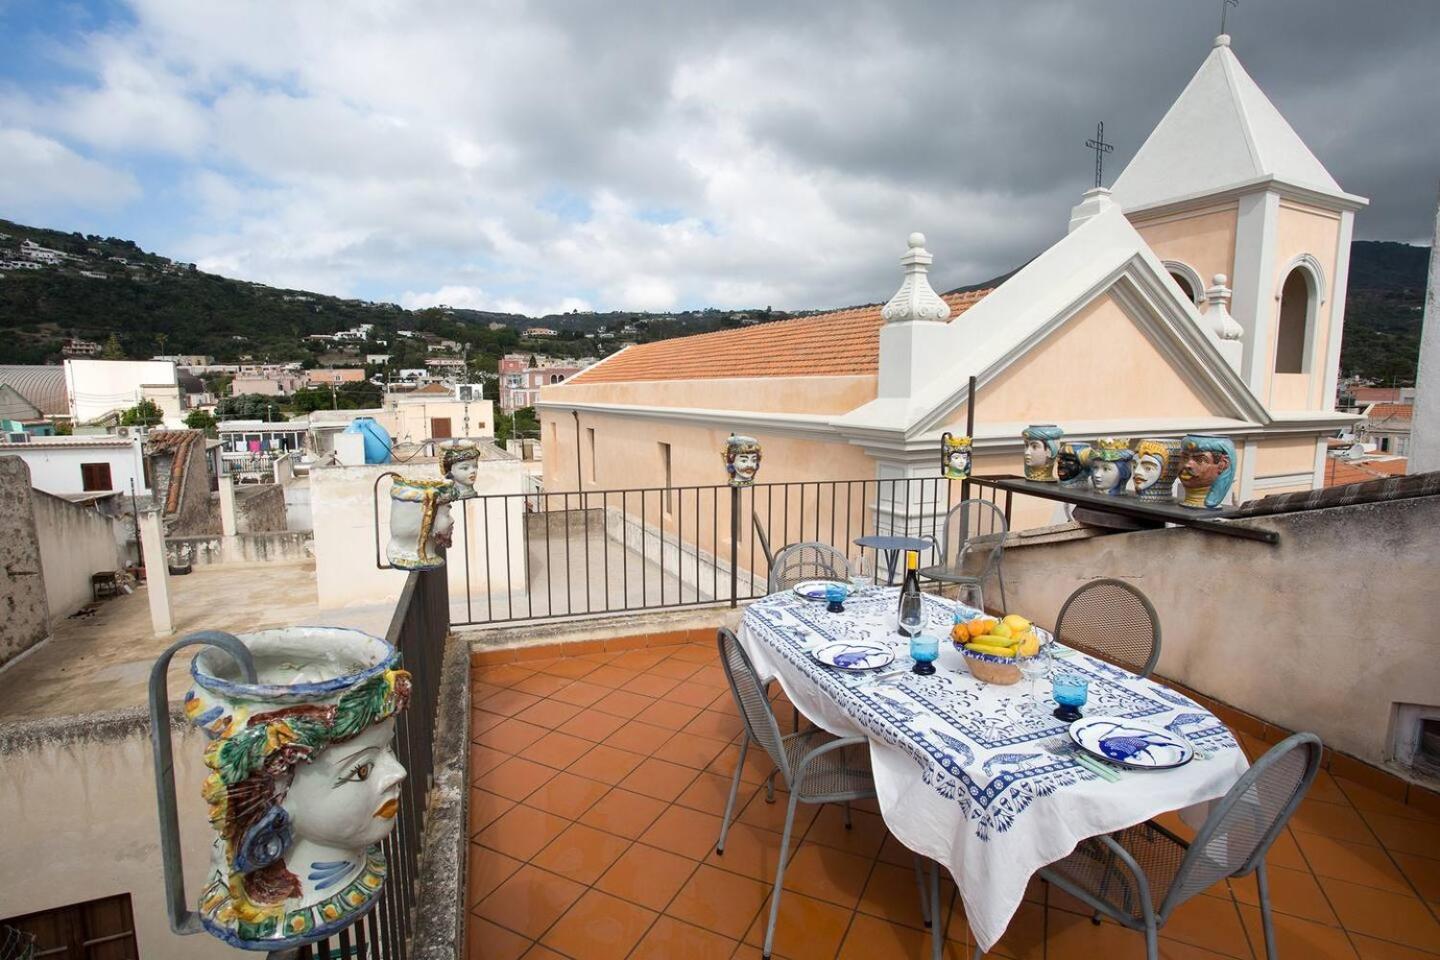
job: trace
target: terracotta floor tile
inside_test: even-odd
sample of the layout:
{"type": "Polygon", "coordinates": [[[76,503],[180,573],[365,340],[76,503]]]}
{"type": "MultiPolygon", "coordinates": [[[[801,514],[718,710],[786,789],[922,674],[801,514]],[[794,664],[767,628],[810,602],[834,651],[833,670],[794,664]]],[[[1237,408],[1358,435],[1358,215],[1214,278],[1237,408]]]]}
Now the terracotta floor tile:
{"type": "MultiPolygon", "coordinates": [[[[723,815],[731,786],[730,778],[702,771],[675,801],[680,805],[718,816],[723,815]]],[[[742,783],[738,792],[735,809],[739,813],[758,788],[742,783]]]]}
{"type": "Polygon", "coordinates": [[[1404,874],[1425,899],[1440,903],[1440,859],[1434,859],[1396,851],[1393,856],[1404,874]]]}
{"type": "Polygon", "coordinates": [[[666,914],[725,936],[740,939],[748,929],[768,895],[770,887],[765,884],[707,866],[701,865],[666,908],[666,914]]]}
{"type": "Polygon", "coordinates": [[[630,956],[630,960],[728,960],[738,945],[737,941],[666,916],[661,916],[645,935],[630,956]]]}
{"type": "Polygon", "coordinates": [[[480,745],[512,754],[519,753],[549,732],[546,728],[510,718],[478,735],[473,739],[480,745]]]}
{"type": "MultiPolygon", "coordinates": [[[[754,795],[738,817],[738,821],[779,833],[783,831],[789,796],[784,790],[776,790],[774,803],[767,803],[764,788],[755,790],[754,795]]],[[[791,837],[798,839],[804,836],[819,813],[819,805],[800,803],[796,808],[791,837]]]]}
{"type": "MultiPolygon", "coordinates": [[[[930,933],[896,925],[871,916],[857,915],[852,921],[838,954],[838,960],[906,960],[930,956],[931,942],[930,933]]],[[[785,903],[782,899],[781,910],[785,909],[785,903]]]]}
{"type": "Polygon", "coordinates": [[[468,876],[468,901],[472,908],[492,892],[524,865],[522,861],[473,843],[469,846],[467,862],[468,876]]]}
{"type": "Polygon", "coordinates": [[[574,774],[614,785],[622,781],[646,759],[641,755],[618,749],[601,743],[594,747],[578,760],[571,764],[567,769],[574,774]]]}
{"type": "Polygon", "coordinates": [[[843,805],[827,804],[820,807],[805,837],[806,842],[814,842],[837,848],[858,856],[873,858],[878,855],[888,832],[880,815],[852,809],[850,829],[845,827],[843,805]]]}
{"type": "Polygon", "coordinates": [[[631,841],[576,822],[571,825],[531,860],[534,865],[587,885],[593,884],[630,845],[631,841]]]}
{"type": "Polygon", "coordinates": [[[664,727],[673,731],[682,728],[701,713],[701,708],[663,700],[656,700],[637,715],[637,719],[664,727]]]}
{"type": "Polygon", "coordinates": [[[490,713],[486,711],[476,709],[471,711],[471,737],[475,738],[508,718],[499,714],[490,713]]]}
{"type": "Polygon", "coordinates": [[[924,920],[922,915],[920,895],[913,868],[877,862],[866,882],[857,909],[863,913],[914,928],[923,929],[924,920]]]}
{"type": "MultiPolygon", "coordinates": [[[[681,682],[666,694],[666,699],[672,702],[703,708],[709,707],[717,698],[716,691],[711,687],[686,681],[681,682]]],[[[730,695],[727,689],[726,696],[730,695]]]]}
{"type": "Polygon", "coordinates": [[[469,836],[473,837],[511,809],[516,805],[514,800],[477,788],[471,788],[468,807],[469,836]]]}
{"type": "Polygon", "coordinates": [[[471,743],[469,750],[469,770],[471,778],[473,784],[490,771],[510,758],[511,754],[475,743],[471,743]]]}
{"type": "Polygon", "coordinates": [[[1326,803],[1306,798],[1300,803],[1289,825],[1296,832],[1315,833],[1335,839],[1372,845],[1379,843],[1359,813],[1350,808],[1335,804],[1326,803]]]}
{"type": "Polygon", "coordinates": [[[702,669],[703,665],[672,657],[649,668],[647,672],[653,675],[670,678],[679,681],[685,681],[689,679],[702,669]]]}
{"type": "Polygon", "coordinates": [[[655,757],[701,770],[705,769],[729,746],[724,741],[682,732],[673,735],[654,751],[655,757]]]}
{"type": "Polygon", "coordinates": [[[1197,896],[1181,904],[1171,915],[1164,927],[1164,935],[1171,939],[1198,946],[1235,957],[1249,957],[1250,947],[1234,902],[1213,897],[1197,896]]]}
{"type": "Polygon", "coordinates": [[[635,676],[635,672],[610,665],[594,667],[586,677],[589,682],[608,687],[613,690],[621,687],[635,676]]]}
{"type": "Polygon", "coordinates": [[[479,917],[470,917],[467,922],[467,939],[466,960],[519,960],[533,944],[531,940],[479,917]]]}
{"type": "Polygon", "coordinates": [[[718,690],[729,690],[729,682],[722,668],[716,665],[706,665],[691,675],[688,679],[692,682],[713,687],[718,690]]]}
{"type": "Polygon", "coordinates": [[[620,783],[621,787],[671,803],[699,776],[696,769],[649,756],[636,766],[620,783]]]}
{"type": "Polygon", "coordinates": [[[610,790],[609,785],[565,772],[560,772],[524,800],[527,805],[570,820],[577,819],[610,790]]]}
{"type": "Polygon", "coordinates": [[[1409,887],[1401,871],[1382,848],[1332,839],[1315,834],[1300,833],[1296,835],[1296,840],[1310,867],[1317,876],[1336,878],[1401,893],[1409,893],[1409,887]]]}
{"type": "Polygon", "coordinates": [[[649,706],[657,702],[652,698],[627,691],[616,689],[595,703],[591,709],[596,710],[626,719],[633,719],[649,706]]]}
{"type": "Polygon", "coordinates": [[[1430,857],[1440,857],[1440,822],[1407,818],[1381,813],[1364,812],[1362,816],[1388,850],[1430,857]]]}
{"type": "Polygon", "coordinates": [[[628,848],[594,885],[605,892],[656,911],[663,911],[671,900],[697,869],[698,862],[675,853],[638,843],[628,848]]]}
{"type": "Polygon", "coordinates": [[[1044,931],[1047,918],[1044,907],[1038,903],[1023,902],[1011,919],[1006,931],[992,949],[984,954],[985,958],[996,957],[1005,957],[1017,960],[1044,960],[1044,931]]]}
{"type": "MultiPolygon", "coordinates": [[[[1314,876],[1308,871],[1299,871],[1281,867],[1268,866],[1268,881],[1272,910],[1337,927],[1339,922],[1314,876]]],[[[1259,902],[1255,874],[1230,880],[1229,884],[1238,902],[1259,907],[1259,902]]]]}
{"type": "Polygon", "coordinates": [[[624,960],[657,918],[654,912],[593,889],[584,894],[541,939],[542,944],[567,955],[585,960],[624,960]]]}
{"type": "Polygon", "coordinates": [[[1380,813],[1407,819],[1421,820],[1440,825],[1440,820],[1421,808],[1401,802],[1363,785],[1341,778],[1336,778],[1335,782],[1355,808],[1364,813],[1380,813]]]}
{"type": "Polygon", "coordinates": [[[614,657],[611,661],[613,665],[624,669],[636,671],[644,671],[668,659],[673,651],[661,648],[645,649],[641,648],[626,651],[614,657]]]}
{"type": "Polygon", "coordinates": [[[518,712],[516,718],[526,722],[552,729],[559,727],[582,710],[582,707],[556,700],[543,700],[518,712]]]}
{"type": "Polygon", "coordinates": [[[588,740],[557,731],[552,731],[525,749],[523,756],[527,759],[557,769],[564,769],[588,752],[594,745],[588,740]]]}
{"type": "Polygon", "coordinates": [[[644,756],[649,756],[673,734],[672,730],[636,720],[630,720],[605,739],[604,744],[644,756]]]}
{"type": "Polygon", "coordinates": [[[543,668],[542,672],[563,678],[574,679],[584,678],[594,669],[593,665],[579,658],[563,658],[543,668]]]}
{"type": "Polygon", "coordinates": [[[1334,777],[1330,775],[1328,771],[1321,769],[1306,796],[1310,798],[1328,802],[1353,805],[1334,777]]]}
{"type": "MultiPolygon", "coordinates": [[[[731,827],[727,836],[724,854],[719,854],[713,850],[706,856],[706,862],[725,870],[739,874],[761,882],[773,884],[780,851],[782,835],[741,823],[734,823],[731,827]]],[[[792,839],[792,851],[795,843],[792,839]]]]}
{"type": "Polygon", "coordinates": [[[1288,827],[1279,834],[1267,853],[1266,860],[1269,865],[1276,866],[1282,866],[1294,869],[1309,869],[1308,865],[1299,848],[1294,831],[1288,827]]]}
{"type": "Polygon", "coordinates": [[[526,864],[475,907],[475,913],[487,920],[533,939],[547,931],[586,890],[581,884],[526,864]]]}
{"type": "Polygon", "coordinates": [[[784,881],[786,889],[854,909],[865,887],[872,865],[871,860],[845,853],[835,848],[807,843],[803,843],[787,865],[784,881]]]}
{"type": "Polygon", "coordinates": [[[520,960],[571,960],[562,955],[540,944],[535,944],[520,960]]]}
{"type": "Polygon", "coordinates": [[[482,700],[472,700],[472,705],[488,712],[506,716],[513,716],[524,710],[542,701],[541,697],[512,689],[507,689],[482,700]]]}
{"type": "Polygon", "coordinates": [[[620,689],[655,698],[667,697],[679,682],[675,679],[648,673],[642,673],[627,681],[620,689]]]}
{"type": "MultiPolygon", "coordinates": [[[[781,899],[775,934],[775,951],[798,960],[830,960],[835,957],[853,916],[851,912],[835,905],[787,891],[781,899]]],[[[768,916],[768,903],[756,917],[745,937],[745,942],[757,945],[763,945],[768,916]]]]}
{"type": "Polygon", "coordinates": [[[531,807],[516,806],[480,832],[474,839],[485,846],[526,862],[569,826],[570,821],[531,807]]]}
{"type": "Polygon", "coordinates": [[[513,664],[502,664],[492,666],[482,667],[472,670],[472,677],[480,682],[502,687],[508,687],[532,675],[535,671],[513,664]]]}
{"type": "MultiPolygon", "coordinates": [[[[752,743],[746,752],[745,766],[741,774],[742,783],[757,784],[763,783],[769,776],[775,765],[766,752],[752,743]]],[[[739,756],[740,746],[733,743],[726,746],[707,767],[707,771],[728,778],[732,776],[739,756]]]]}
{"type": "Polygon", "coordinates": [[[543,672],[538,672],[515,683],[512,689],[542,697],[548,697],[569,685],[571,681],[566,678],[543,672]]]}
{"type": "Polygon", "coordinates": [[[717,841],[721,821],[720,817],[676,805],[668,807],[640,838],[640,842],[701,861],[714,847],[717,841]]]}
{"type": "Polygon", "coordinates": [[[624,718],[590,709],[578,714],[557,729],[561,732],[597,743],[601,742],[625,724],[628,721],[624,718]]]}
{"type": "Polygon", "coordinates": [[[1046,956],[1067,957],[1102,957],[1108,960],[1143,960],[1145,952],[1143,935],[1112,922],[1093,924],[1089,916],[1051,909],[1047,914],[1045,930],[1046,940],[1045,946],[1046,956]]]}
{"type": "Polygon", "coordinates": [[[518,801],[523,799],[554,776],[556,772],[553,768],[517,756],[509,759],[482,778],[481,784],[485,789],[505,797],[518,801]]]}
{"type": "Polygon", "coordinates": [[[583,680],[576,680],[550,695],[550,699],[583,707],[591,706],[610,692],[610,688],[605,687],[583,680]]]}
{"type": "Polygon", "coordinates": [[[1435,953],[1440,953],[1440,925],[1419,897],[1394,894],[1334,878],[1321,878],[1320,882],[1346,929],[1435,953]]]}
{"type": "Polygon", "coordinates": [[[1434,954],[1417,950],[1387,941],[1352,933],[1349,938],[1362,960],[1433,960],[1434,954]]]}
{"type": "Polygon", "coordinates": [[[743,726],[738,716],[724,714],[718,711],[706,709],[685,725],[684,731],[690,733],[728,741],[736,737],[742,732],[743,726]]]}
{"type": "Polygon", "coordinates": [[[625,838],[635,839],[644,833],[666,808],[667,804],[656,799],[621,789],[613,789],[598,801],[580,817],[580,822],[625,838]]]}
{"type": "MultiPolygon", "coordinates": [[[[1310,960],[1353,960],[1357,955],[1344,930],[1280,913],[1272,913],[1277,953],[1280,958],[1302,958],[1310,960]]],[[[1241,904],[1239,908],[1256,957],[1264,958],[1265,952],[1262,922],[1259,908],[1241,904]]]]}

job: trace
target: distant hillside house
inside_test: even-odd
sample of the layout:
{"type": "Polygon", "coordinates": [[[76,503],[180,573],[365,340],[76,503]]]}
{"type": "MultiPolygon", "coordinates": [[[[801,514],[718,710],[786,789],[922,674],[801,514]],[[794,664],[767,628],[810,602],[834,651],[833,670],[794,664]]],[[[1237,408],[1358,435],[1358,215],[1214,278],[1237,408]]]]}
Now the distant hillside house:
{"type": "Polygon", "coordinates": [[[576,360],[532,355],[524,353],[513,353],[502,357],[498,365],[499,383],[499,396],[501,412],[507,414],[521,408],[533,406],[539,398],[540,388],[563,383],[595,362],[594,357],[576,360]]]}
{"type": "Polygon", "coordinates": [[[546,327],[527,327],[521,332],[524,337],[540,338],[558,337],[558,331],[554,329],[546,327]]]}
{"type": "Polygon", "coordinates": [[[305,375],[307,384],[312,387],[338,385],[346,383],[363,382],[365,378],[365,370],[358,368],[320,368],[307,371],[305,375]]]}
{"type": "Polygon", "coordinates": [[[1408,458],[1409,452],[1412,421],[1414,408],[1413,403],[1384,402],[1368,404],[1364,409],[1363,418],[1356,426],[1356,435],[1364,442],[1374,444],[1378,452],[1408,458]]]}
{"type": "MultiPolygon", "coordinates": [[[[1022,473],[1021,429],[1032,423],[1058,423],[1070,439],[1225,434],[1237,445],[1237,498],[1322,487],[1328,438],[1356,419],[1334,410],[1353,214],[1368,201],[1343,191],[1242,67],[1222,35],[1178,98],[1110,189],[1092,188],[1065,220],[1057,209],[1054,245],[993,287],[936,295],[927,278],[932,257],[917,233],[901,258],[905,280],[889,303],[627,347],[560,384],[538,390],[547,491],[723,484],[721,448],[730,432],[755,436],[764,448],[760,482],[937,477],[941,434],[966,432],[968,406],[975,405],[974,470],[981,475],[1022,473]]],[[[850,522],[883,532],[926,530],[947,504],[891,502],[850,522]]],[[[1023,498],[1014,505],[1015,527],[1051,523],[1054,504],[1023,498]]]]}
{"type": "Polygon", "coordinates": [[[78,425],[115,422],[120,414],[146,400],[153,402],[162,412],[164,426],[183,428],[184,398],[178,382],[175,364],[167,361],[121,361],[86,359],[67,359],[64,363],[64,376],[72,420],[78,425]]]}
{"type": "Polygon", "coordinates": [[[99,355],[103,349],[100,343],[80,338],[68,338],[62,345],[62,355],[68,357],[93,357],[99,355]]]}

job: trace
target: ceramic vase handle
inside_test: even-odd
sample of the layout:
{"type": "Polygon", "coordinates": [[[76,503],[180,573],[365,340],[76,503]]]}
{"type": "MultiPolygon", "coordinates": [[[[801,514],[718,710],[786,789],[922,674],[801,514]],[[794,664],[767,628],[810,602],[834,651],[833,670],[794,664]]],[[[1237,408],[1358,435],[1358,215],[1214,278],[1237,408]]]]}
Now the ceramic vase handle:
{"type": "Polygon", "coordinates": [[[255,684],[257,677],[253,658],[249,649],[236,636],[220,631],[202,631],[187,636],[169,646],[152,665],[148,688],[151,740],[159,818],[159,828],[169,921],[173,931],[178,934],[194,934],[202,930],[198,914],[190,908],[185,892],[174,779],[168,691],[168,669],[173,656],[183,648],[194,645],[214,646],[228,654],[239,666],[246,682],[255,684]]]}

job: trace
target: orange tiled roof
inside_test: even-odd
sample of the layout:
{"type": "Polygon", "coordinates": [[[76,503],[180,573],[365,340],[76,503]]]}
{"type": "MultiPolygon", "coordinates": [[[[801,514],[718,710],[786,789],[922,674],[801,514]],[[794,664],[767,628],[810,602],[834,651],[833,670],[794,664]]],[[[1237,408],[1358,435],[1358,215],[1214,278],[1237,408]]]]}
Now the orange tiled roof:
{"type": "MultiPolygon", "coordinates": [[[[869,305],[745,328],[689,336],[633,346],[571,378],[567,383],[587,383],[751,377],[868,375],[877,373],[882,304],[869,305]]],[[[953,318],[959,316],[989,293],[990,289],[944,294],[953,318]]]]}
{"type": "Polygon", "coordinates": [[[1325,488],[1334,487],[1392,477],[1405,475],[1408,461],[1404,458],[1399,458],[1352,463],[1336,458],[1330,458],[1326,464],[1324,470],[1325,488]]]}
{"type": "Polygon", "coordinates": [[[1398,401],[1401,397],[1401,389],[1397,387],[1386,387],[1362,386],[1353,388],[1350,393],[1357,403],[1367,403],[1392,401],[1398,401]]]}
{"type": "Polygon", "coordinates": [[[1368,419],[1372,423],[1384,420],[1400,420],[1411,421],[1413,414],[1413,405],[1400,403],[1376,403],[1368,410],[1368,419]]]}

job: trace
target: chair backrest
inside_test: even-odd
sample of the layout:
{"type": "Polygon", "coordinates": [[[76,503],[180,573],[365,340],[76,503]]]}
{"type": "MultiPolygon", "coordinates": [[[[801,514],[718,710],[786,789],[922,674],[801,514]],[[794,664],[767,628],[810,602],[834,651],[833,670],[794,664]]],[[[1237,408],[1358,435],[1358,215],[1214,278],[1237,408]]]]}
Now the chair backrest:
{"type": "Polygon", "coordinates": [[[1210,887],[1224,877],[1247,875],[1258,866],[1313,782],[1321,763],[1322,743],[1315,734],[1295,733],[1268,751],[1236,783],[1219,802],[1195,836],[1156,914],[1161,922],[1184,901],[1210,887]]]}
{"type": "Polygon", "coordinates": [[[1140,590],[1127,582],[1111,578],[1102,578],[1087,583],[1067,597],[1057,617],[1054,635],[1061,642],[1114,663],[1142,677],[1149,676],[1158,661],[1161,647],[1161,626],[1155,608],[1140,590]]]}
{"type": "Polygon", "coordinates": [[[757,512],[752,511],[752,522],[755,533],[758,537],[761,549],[766,560],[767,570],[774,567],[774,558],[768,536],[761,522],[757,512]]]}
{"type": "Polygon", "coordinates": [[[722,666],[728,679],[732,694],[750,739],[763,748],[780,771],[787,787],[792,781],[791,774],[780,731],[764,687],[749,658],[735,634],[727,628],[721,627],[716,633],[722,666]]]}
{"type": "Polygon", "coordinates": [[[848,581],[850,577],[849,565],[844,555],[835,547],[819,542],[804,542],[787,546],[779,552],[771,568],[768,583],[768,593],[774,593],[789,589],[804,580],[819,579],[835,579],[848,581]]]}
{"type": "Polygon", "coordinates": [[[1008,528],[1003,511],[990,501],[974,498],[961,501],[946,514],[938,547],[941,565],[957,574],[972,569],[977,576],[986,575],[1001,558],[1008,528]]]}

